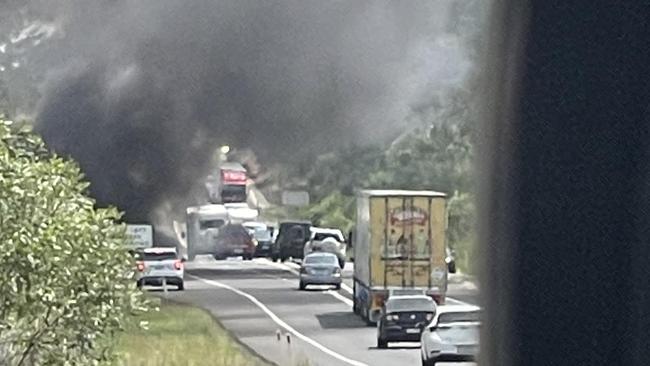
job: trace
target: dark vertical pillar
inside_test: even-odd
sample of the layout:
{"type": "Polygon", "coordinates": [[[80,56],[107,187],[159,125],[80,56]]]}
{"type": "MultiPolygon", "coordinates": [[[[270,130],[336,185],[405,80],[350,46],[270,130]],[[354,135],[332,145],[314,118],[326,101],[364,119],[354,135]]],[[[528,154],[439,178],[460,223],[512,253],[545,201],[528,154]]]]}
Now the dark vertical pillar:
{"type": "Polygon", "coordinates": [[[482,336],[483,364],[504,366],[569,365],[650,365],[650,259],[649,224],[650,110],[649,78],[650,72],[650,4],[646,1],[552,1],[498,1],[492,16],[492,35],[486,72],[485,116],[489,119],[483,129],[482,193],[480,238],[483,263],[483,288],[486,322],[482,336]]]}

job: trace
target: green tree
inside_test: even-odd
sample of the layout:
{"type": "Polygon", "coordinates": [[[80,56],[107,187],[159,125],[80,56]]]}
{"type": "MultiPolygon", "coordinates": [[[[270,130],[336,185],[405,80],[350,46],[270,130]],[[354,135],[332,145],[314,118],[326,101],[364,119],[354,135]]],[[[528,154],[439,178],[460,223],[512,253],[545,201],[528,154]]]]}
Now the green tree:
{"type": "Polygon", "coordinates": [[[93,200],[85,195],[88,187],[78,166],[72,162],[50,153],[40,139],[29,131],[12,129],[9,122],[0,121],[0,365],[30,365],[97,364],[112,358],[111,336],[122,327],[128,315],[145,309],[143,296],[135,287],[133,279],[133,261],[125,247],[125,227],[116,224],[120,214],[114,209],[95,209],[93,200]]]}

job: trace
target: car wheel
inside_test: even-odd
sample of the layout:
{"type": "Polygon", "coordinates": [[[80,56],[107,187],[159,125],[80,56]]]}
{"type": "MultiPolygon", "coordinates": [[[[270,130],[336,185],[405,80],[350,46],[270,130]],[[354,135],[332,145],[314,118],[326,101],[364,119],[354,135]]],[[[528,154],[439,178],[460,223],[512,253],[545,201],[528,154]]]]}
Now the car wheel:
{"type": "Polygon", "coordinates": [[[337,290],[340,290],[341,288],[341,284],[335,284],[334,288],[337,290]]]}
{"type": "Polygon", "coordinates": [[[299,284],[299,290],[305,290],[306,288],[306,284],[304,282],[300,281],[299,284]]]}
{"type": "Polygon", "coordinates": [[[184,282],[180,282],[177,287],[177,290],[180,291],[184,291],[184,282]]]}
{"type": "Polygon", "coordinates": [[[388,342],[380,337],[378,337],[377,340],[377,348],[382,349],[383,349],[387,348],[388,344],[388,342]]]}

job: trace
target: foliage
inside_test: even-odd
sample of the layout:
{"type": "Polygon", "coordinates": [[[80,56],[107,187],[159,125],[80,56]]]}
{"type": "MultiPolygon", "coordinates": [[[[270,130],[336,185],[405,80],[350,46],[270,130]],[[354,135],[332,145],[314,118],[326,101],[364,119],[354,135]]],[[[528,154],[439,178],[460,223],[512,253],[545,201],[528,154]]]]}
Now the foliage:
{"type": "Polygon", "coordinates": [[[303,210],[301,217],[309,217],[314,224],[321,227],[339,228],[345,233],[349,232],[352,228],[354,224],[354,218],[356,206],[353,196],[345,196],[339,191],[335,190],[319,201],[303,210]]]}
{"type": "Polygon", "coordinates": [[[471,107],[472,95],[466,89],[459,89],[438,102],[445,105],[417,111],[422,119],[419,127],[403,134],[387,147],[379,145],[343,149],[318,157],[307,175],[313,204],[301,211],[303,215],[318,225],[336,227],[346,232],[352,228],[355,218],[354,189],[391,189],[432,190],[445,192],[450,196],[448,209],[450,221],[448,242],[450,247],[460,249],[460,255],[470,255],[473,240],[475,208],[473,202],[473,135],[476,124],[471,107]]]}
{"type": "Polygon", "coordinates": [[[114,209],[95,209],[93,200],[84,194],[88,187],[78,166],[72,162],[49,153],[41,140],[29,131],[12,129],[9,122],[0,121],[0,365],[75,364],[92,365],[111,359],[111,336],[123,326],[126,315],[144,309],[144,302],[133,282],[133,264],[125,245],[125,227],[116,224],[120,214],[114,209]]]}

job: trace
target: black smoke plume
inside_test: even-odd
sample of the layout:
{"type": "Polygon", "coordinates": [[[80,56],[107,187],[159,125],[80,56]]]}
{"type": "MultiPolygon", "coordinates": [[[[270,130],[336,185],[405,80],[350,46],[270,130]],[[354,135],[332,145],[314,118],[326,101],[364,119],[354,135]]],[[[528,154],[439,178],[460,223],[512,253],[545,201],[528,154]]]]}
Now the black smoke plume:
{"type": "Polygon", "coordinates": [[[465,66],[462,52],[440,41],[449,27],[448,10],[452,1],[310,1],[107,0],[95,2],[67,1],[50,2],[52,20],[60,27],[46,54],[47,76],[35,126],[53,149],[78,161],[92,183],[92,192],[101,204],[113,204],[125,211],[128,220],[141,221],[150,219],[153,211],[166,204],[171,207],[187,200],[208,171],[213,152],[221,144],[253,149],[262,162],[293,161],[306,154],[334,149],[342,144],[359,143],[385,138],[402,129],[411,104],[422,97],[423,90],[434,91],[458,80],[465,66]]]}

